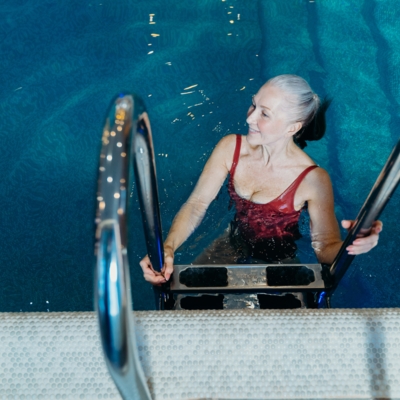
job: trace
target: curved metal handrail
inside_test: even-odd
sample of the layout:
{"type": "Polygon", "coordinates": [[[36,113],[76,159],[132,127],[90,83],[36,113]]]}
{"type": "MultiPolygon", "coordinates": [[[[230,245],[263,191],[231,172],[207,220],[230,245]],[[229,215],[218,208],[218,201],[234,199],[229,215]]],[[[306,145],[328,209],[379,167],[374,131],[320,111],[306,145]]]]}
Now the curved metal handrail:
{"type": "Polygon", "coordinates": [[[135,147],[144,151],[140,146],[144,133],[151,138],[150,122],[142,100],[134,94],[121,94],[113,102],[110,108],[103,132],[99,171],[98,190],[97,197],[98,203],[96,221],[96,246],[97,262],[95,272],[95,306],[97,311],[102,345],[107,367],[123,399],[152,399],[138,358],[131,304],[129,269],[127,253],[127,187],[131,173],[130,162],[135,147]]]}
{"type": "Polygon", "coordinates": [[[139,200],[146,243],[147,251],[153,267],[157,271],[161,271],[164,263],[164,256],[162,231],[160,211],[158,199],[159,199],[156,175],[154,152],[150,123],[147,114],[143,114],[137,125],[135,133],[133,137],[134,171],[139,200]]]}
{"type": "Polygon", "coordinates": [[[381,213],[400,182],[400,139],[394,147],[368,196],[360,210],[355,220],[355,224],[348,234],[332,264],[330,267],[329,272],[332,278],[332,287],[326,292],[322,293],[318,304],[322,307],[325,299],[329,302],[329,298],[337,287],[340,281],[349,267],[355,256],[348,254],[346,249],[357,237],[364,236],[370,231],[373,221],[379,218],[381,213]]]}
{"type": "Polygon", "coordinates": [[[368,233],[371,228],[373,221],[377,219],[383,210],[400,181],[400,140],[394,147],[388,159],[355,220],[355,223],[345,240],[339,252],[330,268],[330,273],[335,278],[335,287],[346,271],[354,256],[348,254],[345,249],[350,244],[359,236],[363,236],[368,233]]]}

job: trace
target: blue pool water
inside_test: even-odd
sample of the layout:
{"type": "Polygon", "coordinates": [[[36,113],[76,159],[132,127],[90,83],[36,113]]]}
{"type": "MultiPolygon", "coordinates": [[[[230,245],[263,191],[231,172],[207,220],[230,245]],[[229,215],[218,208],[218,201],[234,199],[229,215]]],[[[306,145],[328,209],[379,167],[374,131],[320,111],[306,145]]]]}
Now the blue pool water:
{"type": "MultiPolygon", "coordinates": [[[[0,193],[1,198],[0,311],[76,311],[93,309],[93,261],[96,176],[102,128],[107,108],[113,96],[121,90],[131,90],[142,96],[147,104],[153,129],[163,224],[166,232],[175,214],[190,193],[213,146],[227,133],[246,133],[245,116],[251,96],[266,79],[283,72],[302,75],[320,95],[332,97],[326,138],[305,148],[315,161],[330,172],[334,187],[338,219],[355,217],[399,136],[400,4],[387,0],[340,0],[328,2],[268,0],[251,1],[219,0],[170,2],[160,1],[75,1],[63,2],[23,0],[0,4],[1,75],[0,112],[2,122],[0,170],[2,174],[0,193]]],[[[400,210],[400,194],[398,189],[383,214],[384,227],[379,247],[356,259],[334,296],[334,307],[399,307],[400,249],[398,245],[400,210]]],[[[188,263],[226,227],[231,217],[227,209],[227,193],[223,190],[196,233],[177,253],[176,263],[188,263]]],[[[153,309],[152,289],[143,280],[137,263],[145,252],[136,195],[133,187],[130,238],[131,277],[135,309],[153,309]]],[[[312,260],[305,220],[300,255],[303,261],[312,260]]]]}

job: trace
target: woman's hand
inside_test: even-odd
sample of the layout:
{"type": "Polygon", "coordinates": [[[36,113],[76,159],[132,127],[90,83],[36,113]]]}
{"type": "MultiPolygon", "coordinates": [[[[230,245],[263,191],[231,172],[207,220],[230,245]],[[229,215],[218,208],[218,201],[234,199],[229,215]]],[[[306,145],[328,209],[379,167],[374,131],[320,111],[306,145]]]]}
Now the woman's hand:
{"type": "MultiPolygon", "coordinates": [[[[349,254],[353,255],[357,255],[365,253],[369,251],[373,248],[378,244],[379,237],[379,233],[382,231],[383,225],[381,221],[375,221],[372,225],[369,235],[364,237],[360,237],[353,241],[351,245],[346,248],[349,254]]],[[[348,220],[343,220],[342,223],[343,228],[350,230],[354,225],[354,221],[348,220]]]]}
{"type": "Polygon", "coordinates": [[[162,269],[159,273],[153,269],[150,259],[147,255],[140,261],[140,265],[143,271],[145,280],[154,285],[160,286],[169,280],[173,272],[174,251],[179,248],[182,244],[193,232],[201,222],[209,205],[217,195],[226,178],[230,169],[230,165],[236,142],[236,135],[231,134],[221,139],[213,151],[205,166],[193,192],[175,217],[167,237],[164,243],[164,264],[162,269]]]}
{"type": "Polygon", "coordinates": [[[143,271],[144,277],[145,280],[156,286],[160,286],[168,281],[173,272],[173,258],[174,258],[172,250],[168,248],[164,248],[164,265],[161,272],[156,272],[153,268],[150,260],[147,254],[140,262],[140,265],[143,271]]]}

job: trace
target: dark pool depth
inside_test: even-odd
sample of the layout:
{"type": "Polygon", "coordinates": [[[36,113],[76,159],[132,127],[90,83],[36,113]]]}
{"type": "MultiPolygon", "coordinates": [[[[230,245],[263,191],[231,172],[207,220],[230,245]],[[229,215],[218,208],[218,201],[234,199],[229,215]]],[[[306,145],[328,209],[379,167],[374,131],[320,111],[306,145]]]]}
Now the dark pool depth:
{"type": "MultiPolygon", "coordinates": [[[[154,137],[163,225],[166,234],[173,217],[192,189],[211,150],[221,137],[229,133],[246,133],[245,116],[252,95],[267,78],[282,73],[296,73],[307,79],[319,94],[334,98],[328,113],[328,130],[325,138],[305,148],[316,162],[330,172],[334,187],[338,219],[355,217],[399,136],[399,110],[400,94],[398,89],[400,4],[385,0],[360,2],[356,0],[327,2],[293,1],[184,1],[180,2],[150,1],[53,2],[27,0],[0,5],[3,22],[0,26],[1,52],[0,74],[3,78],[0,100],[2,158],[1,200],[0,311],[80,311],[93,309],[93,261],[96,178],[103,122],[111,99],[121,90],[132,90],[142,96],[148,108],[154,137]]],[[[400,249],[399,243],[400,195],[398,188],[383,214],[384,228],[378,249],[356,259],[334,296],[334,307],[399,307],[400,249]]],[[[146,253],[135,190],[132,186],[129,248],[134,309],[150,309],[154,307],[151,287],[142,278],[137,261],[146,253]]],[[[176,263],[190,263],[200,251],[226,228],[232,215],[227,209],[228,197],[224,188],[196,233],[176,254],[176,263]]],[[[303,239],[299,245],[300,258],[306,263],[314,259],[309,243],[307,215],[302,220],[303,239]]]]}

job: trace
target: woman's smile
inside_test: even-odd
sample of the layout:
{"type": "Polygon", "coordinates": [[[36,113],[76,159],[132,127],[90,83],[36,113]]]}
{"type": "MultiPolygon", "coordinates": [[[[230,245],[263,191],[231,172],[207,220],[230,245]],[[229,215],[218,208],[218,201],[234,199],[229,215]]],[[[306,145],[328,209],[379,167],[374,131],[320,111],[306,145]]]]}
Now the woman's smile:
{"type": "Polygon", "coordinates": [[[249,127],[249,129],[248,133],[251,134],[259,134],[260,132],[260,131],[253,128],[249,127]]]}

